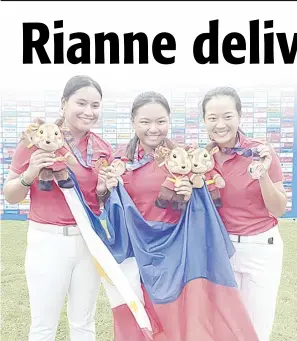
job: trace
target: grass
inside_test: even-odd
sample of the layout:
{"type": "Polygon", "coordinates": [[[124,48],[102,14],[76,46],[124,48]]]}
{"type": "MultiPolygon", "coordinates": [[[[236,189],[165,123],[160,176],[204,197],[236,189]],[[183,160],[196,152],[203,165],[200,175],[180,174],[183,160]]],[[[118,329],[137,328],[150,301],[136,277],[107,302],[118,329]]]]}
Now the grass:
{"type": "MultiPolygon", "coordinates": [[[[30,312],[27,289],[24,270],[24,262],[26,242],[27,222],[11,221],[2,221],[1,234],[1,341],[27,341],[30,322],[30,312]]],[[[285,244],[284,253],[285,251],[281,285],[279,293],[276,317],[271,341],[297,341],[297,335],[297,234],[297,221],[284,220],[280,222],[280,231],[285,244]]],[[[102,288],[98,297],[96,316],[97,341],[113,341],[113,327],[112,316],[108,301],[102,288]]],[[[70,341],[69,337],[67,316],[65,303],[62,311],[56,337],[56,341],[70,341]]]]}

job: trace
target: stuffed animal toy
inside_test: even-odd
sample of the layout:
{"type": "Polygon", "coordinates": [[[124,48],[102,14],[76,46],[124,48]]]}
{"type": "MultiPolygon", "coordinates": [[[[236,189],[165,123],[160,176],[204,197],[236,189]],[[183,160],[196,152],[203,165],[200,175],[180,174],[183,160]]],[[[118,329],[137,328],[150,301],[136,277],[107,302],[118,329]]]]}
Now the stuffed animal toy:
{"type": "Polygon", "coordinates": [[[117,178],[119,182],[123,185],[123,181],[122,176],[126,171],[126,164],[129,160],[128,158],[122,157],[115,157],[112,162],[108,166],[108,162],[104,157],[100,157],[96,162],[95,164],[95,168],[99,173],[100,169],[109,167],[110,171],[111,172],[117,175],[117,178]]]}
{"type": "Polygon", "coordinates": [[[33,152],[39,149],[50,152],[54,152],[56,156],[55,163],[51,166],[42,169],[39,174],[38,188],[43,191],[48,191],[52,190],[53,180],[56,179],[59,187],[64,188],[70,188],[74,187],[74,183],[70,177],[67,169],[67,165],[77,165],[77,160],[65,146],[65,142],[61,126],[63,121],[59,120],[55,123],[47,123],[40,119],[36,119],[34,123],[30,124],[28,128],[22,133],[22,139],[26,144],[28,148],[32,148],[32,152],[33,152]]]}
{"type": "Polygon", "coordinates": [[[169,146],[160,146],[156,148],[155,153],[155,160],[160,168],[163,166],[167,168],[168,175],[165,180],[161,187],[157,200],[155,202],[156,206],[163,209],[168,208],[170,202],[173,210],[178,210],[182,211],[186,207],[186,203],[184,199],[184,195],[180,195],[176,193],[174,189],[176,184],[180,182],[183,177],[190,175],[191,169],[191,161],[188,153],[186,149],[182,147],[173,145],[167,144],[169,146]]]}
{"type": "Polygon", "coordinates": [[[188,149],[188,153],[190,157],[191,161],[191,168],[192,174],[190,177],[190,181],[192,185],[193,188],[202,188],[204,184],[204,175],[207,171],[208,167],[207,166],[208,161],[209,163],[210,157],[209,152],[197,146],[190,146],[188,149]]]}
{"type": "MultiPolygon", "coordinates": [[[[190,152],[192,160],[192,171],[195,175],[202,176],[207,186],[214,203],[217,208],[222,206],[221,198],[219,189],[225,187],[225,182],[222,176],[218,172],[214,170],[215,162],[213,156],[219,150],[218,147],[212,144],[208,144],[205,148],[196,148],[190,152]]],[[[199,178],[192,177],[193,186],[199,188],[200,184],[199,178]]]]}

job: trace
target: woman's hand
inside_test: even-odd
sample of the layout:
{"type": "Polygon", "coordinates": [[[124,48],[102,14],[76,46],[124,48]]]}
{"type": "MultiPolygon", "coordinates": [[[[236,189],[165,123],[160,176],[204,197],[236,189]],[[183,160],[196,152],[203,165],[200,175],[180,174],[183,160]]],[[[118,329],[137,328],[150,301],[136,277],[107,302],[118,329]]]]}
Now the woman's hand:
{"type": "Polygon", "coordinates": [[[263,175],[267,173],[270,167],[272,162],[272,157],[271,148],[268,144],[264,144],[257,147],[257,151],[259,154],[260,160],[258,161],[254,161],[249,165],[248,170],[248,171],[250,175],[253,179],[259,179],[264,176],[263,175]]]}
{"type": "Polygon", "coordinates": [[[271,148],[269,145],[270,144],[266,144],[258,146],[257,150],[261,159],[261,162],[264,168],[264,169],[266,173],[269,169],[271,165],[272,161],[272,157],[271,148]]]}
{"type": "Polygon", "coordinates": [[[110,167],[105,167],[107,168],[102,168],[99,172],[98,176],[98,180],[96,190],[99,195],[101,194],[103,195],[108,191],[112,191],[110,190],[118,185],[118,180],[116,175],[112,172],[110,167]]]}
{"type": "Polygon", "coordinates": [[[185,177],[181,179],[175,184],[175,188],[176,194],[180,195],[184,195],[184,199],[185,201],[189,201],[190,198],[192,193],[192,186],[190,182],[188,177],[185,177]]]}
{"type": "Polygon", "coordinates": [[[24,179],[25,182],[29,184],[34,182],[35,178],[37,178],[41,170],[42,169],[49,166],[52,166],[56,160],[56,157],[54,153],[49,152],[39,149],[32,153],[32,154],[30,158],[29,165],[27,169],[24,173],[23,175],[24,179]]]}

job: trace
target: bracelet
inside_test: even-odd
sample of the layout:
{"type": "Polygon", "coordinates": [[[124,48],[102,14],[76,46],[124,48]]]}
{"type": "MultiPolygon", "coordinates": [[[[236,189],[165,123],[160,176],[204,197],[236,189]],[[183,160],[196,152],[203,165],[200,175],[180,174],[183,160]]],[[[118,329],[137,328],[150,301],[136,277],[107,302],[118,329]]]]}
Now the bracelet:
{"type": "Polygon", "coordinates": [[[108,190],[107,190],[103,193],[102,194],[100,193],[96,190],[96,194],[100,197],[101,197],[105,196],[108,192],[108,190]]]}
{"type": "Polygon", "coordinates": [[[26,187],[30,187],[33,183],[34,181],[30,184],[26,183],[23,177],[23,173],[21,173],[19,177],[20,179],[21,184],[26,187]]]}

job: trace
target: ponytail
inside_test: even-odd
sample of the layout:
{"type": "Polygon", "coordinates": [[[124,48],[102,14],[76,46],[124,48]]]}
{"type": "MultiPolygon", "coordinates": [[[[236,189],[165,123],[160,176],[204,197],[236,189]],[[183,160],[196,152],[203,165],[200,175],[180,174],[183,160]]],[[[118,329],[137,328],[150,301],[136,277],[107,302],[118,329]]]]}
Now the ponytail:
{"type": "Polygon", "coordinates": [[[126,151],[126,155],[129,160],[133,162],[134,160],[134,156],[137,146],[139,139],[135,134],[134,137],[132,138],[127,146],[126,151]]]}

